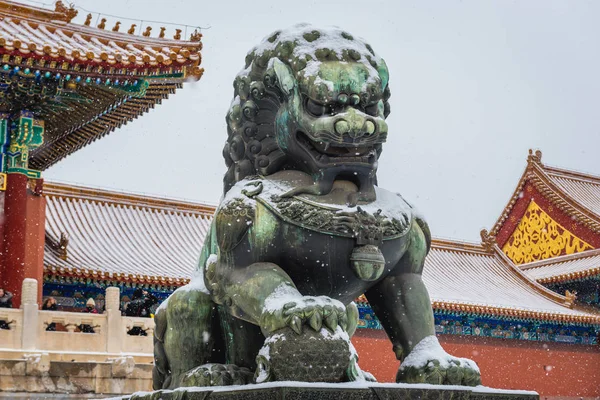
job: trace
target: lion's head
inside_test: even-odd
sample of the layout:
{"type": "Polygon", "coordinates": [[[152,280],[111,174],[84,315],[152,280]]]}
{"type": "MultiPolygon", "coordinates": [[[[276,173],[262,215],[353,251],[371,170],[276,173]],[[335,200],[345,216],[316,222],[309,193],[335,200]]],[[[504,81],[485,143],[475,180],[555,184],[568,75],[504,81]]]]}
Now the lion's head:
{"type": "Polygon", "coordinates": [[[301,170],[313,176],[315,184],[310,191],[319,194],[327,193],[336,179],[350,180],[358,185],[361,192],[370,193],[376,181],[377,162],[388,130],[385,120],[389,113],[388,69],[384,61],[376,55],[369,44],[340,29],[322,29],[303,24],[275,32],[247,54],[245,69],[238,74],[234,82],[234,98],[227,115],[228,137],[223,153],[228,169],[224,179],[225,193],[238,181],[249,175],[268,175],[283,169],[301,170]]]}

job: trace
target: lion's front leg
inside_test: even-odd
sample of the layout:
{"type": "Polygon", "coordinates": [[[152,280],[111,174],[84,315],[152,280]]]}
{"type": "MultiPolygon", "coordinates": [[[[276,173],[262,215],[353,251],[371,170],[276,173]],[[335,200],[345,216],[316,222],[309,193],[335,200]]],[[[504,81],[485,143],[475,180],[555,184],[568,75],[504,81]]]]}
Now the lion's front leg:
{"type": "Polygon", "coordinates": [[[242,268],[219,268],[218,261],[214,259],[213,264],[207,265],[206,279],[212,290],[213,297],[218,303],[223,304],[231,315],[259,326],[265,336],[287,327],[300,334],[305,326],[319,332],[323,326],[334,332],[339,325],[344,331],[349,330],[353,331],[356,327],[356,321],[348,321],[348,313],[345,305],[338,301],[324,296],[305,296],[300,293],[291,279],[277,264],[257,262],[242,268]]]}
{"type": "Polygon", "coordinates": [[[396,379],[398,382],[467,385],[474,386],[481,383],[479,370],[473,361],[451,356],[444,351],[435,336],[434,319],[429,296],[421,275],[428,248],[427,240],[421,228],[415,223],[411,230],[409,248],[392,273],[372,288],[365,294],[393,344],[397,359],[402,362],[396,379]]]}

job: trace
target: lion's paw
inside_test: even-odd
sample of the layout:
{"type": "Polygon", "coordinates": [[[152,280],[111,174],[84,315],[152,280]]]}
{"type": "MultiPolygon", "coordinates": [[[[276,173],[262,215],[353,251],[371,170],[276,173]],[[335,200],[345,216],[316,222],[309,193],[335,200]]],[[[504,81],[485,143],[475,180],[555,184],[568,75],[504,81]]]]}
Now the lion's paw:
{"type": "Polygon", "coordinates": [[[421,383],[455,385],[476,386],[481,384],[481,380],[479,368],[475,362],[468,359],[455,357],[446,353],[435,336],[429,336],[420,341],[402,363],[398,372],[396,379],[397,382],[411,383],[421,383]]]}
{"type": "Polygon", "coordinates": [[[348,316],[351,312],[340,301],[324,296],[285,296],[276,292],[265,301],[265,309],[261,317],[260,322],[261,327],[265,333],[271,333],[283,328],[288,327],[298,334],[302,333],[303,326],[306,325],[315,331],[319,332],[323,326],[332,332],[335,332],[338,326],[347,332],[349,320],[348,316]]]}
{"type": "Polygon", "coordinates": [[[185,387],[200,386],[198,387],[217,386],[245,385],[253,382],[253,378],[254,374],[247,368],[229,364],[205,364],[188,371],[181,380],[181,386],[185,387]]]}

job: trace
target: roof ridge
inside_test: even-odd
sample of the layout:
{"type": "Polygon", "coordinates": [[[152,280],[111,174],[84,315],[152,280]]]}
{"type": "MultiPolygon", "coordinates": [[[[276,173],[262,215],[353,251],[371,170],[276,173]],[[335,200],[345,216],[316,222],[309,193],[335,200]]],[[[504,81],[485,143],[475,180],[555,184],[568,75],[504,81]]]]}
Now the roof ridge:
{"type": "Polygon", "coordinates": [[[556,264],[568,261],[583,259],[592,257],[600,255],[600,249],[594,249],[586,251],[554,257],[547,259],[539,260],[528,263],[522,264],[518,266],[521,270],[529,270],[542,267],[556,264]]]}
{"type": "Polygon", "coordinates": [[[542,295],[542,296],[555,303],[563,306],[570,309],[573,305],[573,300],[565,296],[559,294],[547,288],[529,276],[514,263],[500,248],[497,244],[493,246],[496,256],[515,273],[516,276],[521,279],[527,284],[542,295]]]}
{"type": "Polygon", "coordinates": [[[582,215],[584,219],[588,220],[592,226],[589,227],[594,230],[599,230],[598,226],[600,226],[600,216],[586,205],[576,198],[558,183],[553,181],[546,167],[540,162],[534,164],[531,170],[534,175],[527,179],[530,179],[536,188],[544,197],[548,197],[548,193],[541,191],[536,183],[536,179],[540,180],[542,184],[546,186],[551,192],[550,196],[558,198],[558,201],[550,199],[553,203],[558,203],[558,206],[569,215],[574,218],[579,219],[576,214],[582,215]],[[573,215],[566,211],[569,207],[574,210],[573,215]]]}
{"type": "Polygon", "coordinates": [[[484,255],[492,255],[480,244],[482,243],[463,241],[454,239],[446,238],[432,237],[431,247],[441,250],[445,250],[459,252],[464,253],[484,255]]]}
{"type": "Polygon", "coordinates": [[[586,181],[592,181],[592,183],[600,185],[600,175],[593,175],[593,174],[576,170],[561,168],[559,167],[549,166],[542,164],[541,166],[546,173],[562,175],[568,178],[586,181]]]}
{"type": "Polygon", "coordinates": [[[204,203],[181,200],[164,197],[117,191],[70,184],[51,182],[44,182],[44,196],[66,197],[78,200],[86,200],[103,202],[126,206],[139,206],[148,208],[179,212],[183,212],[196,213],[207,216],[213,216],[217,206],[204,203]]]}
{"type": "MultiPolygon", "coordinates": [[[[139,34],[130,34],[124,31],[114,31],[101,29],[93,26],[70,22],[78,14],[78,10],[70,4],[68,9],[61,1],[56,1],[55,10],[17,2],[9,0],[0,0],[0,14],[4,14],[11,19],[25,19],[30,20],[59,29],[75,29],[83,33],[117,41],[131,41],[127,38],[134,38],[135,42],[140,44],[169,45],[176,45],[187,47],[202,47],[201,41],[193,41],[186,39],[176,39],[144,36],[139,34]]],[[[129,18],[123,17],[123,19],[134,21],[129,18]]]]}

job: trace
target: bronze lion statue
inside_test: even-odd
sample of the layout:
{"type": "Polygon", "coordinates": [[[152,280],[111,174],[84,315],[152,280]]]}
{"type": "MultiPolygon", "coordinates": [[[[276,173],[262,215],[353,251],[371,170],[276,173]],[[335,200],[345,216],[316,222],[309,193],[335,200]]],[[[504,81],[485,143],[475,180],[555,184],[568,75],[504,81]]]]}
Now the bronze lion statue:
{"type": "Polygon", "coordinates": [[[421,275],[431,239],[427,224],[401,196],[377,187],[378,159],[389,131],[385,120],[390,112],[388,66],[365,41],[337,28],[323,29],[299,25],[275,32],[247,54],[245,67],[234,79],[234,98],[226,117],[228,136],[223,152],[228,169],[224,178],[224,196],[217,210],[192,282],[174,292],[156,312],[154,389],[239,384],[280,380],[339,382],[374,379],[360,369],[350,339],[357,326],[358,312],[353,300],[364,293],[392,343],[396,357],[402,361],[397,377],[398,382],[480,385],[479,370],[474,362],[445,354],[435,336],[431,303],[421,275]]]}

